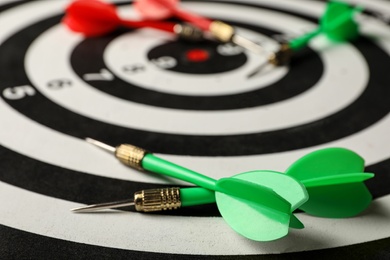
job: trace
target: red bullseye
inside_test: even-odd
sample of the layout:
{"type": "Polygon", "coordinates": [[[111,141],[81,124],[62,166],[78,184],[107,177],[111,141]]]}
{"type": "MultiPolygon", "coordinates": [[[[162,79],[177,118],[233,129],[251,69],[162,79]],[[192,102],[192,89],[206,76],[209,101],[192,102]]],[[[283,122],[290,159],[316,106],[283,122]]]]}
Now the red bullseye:
{"type": "Polygon", "coordinates": [[[206,50],[200,49],[193,49],[188,51],[187,50],[186,56],[189,61],[194,62],[202,62],[208,60],[209,56],[209,54],[206,50]]]}

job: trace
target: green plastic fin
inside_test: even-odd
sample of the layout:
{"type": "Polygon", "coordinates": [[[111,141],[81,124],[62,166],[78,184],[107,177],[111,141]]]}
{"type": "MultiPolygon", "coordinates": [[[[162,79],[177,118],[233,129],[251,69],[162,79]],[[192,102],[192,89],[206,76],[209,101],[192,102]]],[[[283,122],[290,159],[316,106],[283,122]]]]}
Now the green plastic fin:
{"type": "MultiPolygon", "coordinates": [[[[301,183],[297,181],[293,178],[285,175],[281,173],[273,171],[254,171],[242,173],[232,177],[255,183],[260,184],[265,187],[272,188],[275,192],[286,200],[291,204],[292,211],[299,207],[308,200],[308,194],[305,187],[301,183]]],[[[292,214],[289,226],[292,228],[302,229],[305,226],[292,214]]]]}
{"type": "Polygon", "coordinates": [[[327,149],[318,150],[308,154],[299,159],[290,166],[286,172],[286,174],[293,177],[301,182],[310,179],[321,177],[331,176],[346,173],[356,173],[363,172],[364,168],[364,160],[359,155],[352,151],[342,148],[325,148],[327,149]]]}
{"type": "Polygon", "coordinates": [[[362,211],[370,204],[372,197],[370,193],[363,182],[365,180],[373,177],[375,175],[368,173],[363,173],[364,165],[364,160],[357,154],[349,150],[341,148],[329,148],[313,152],[296,161],[286,172],[287,175],[292,176],[301,181],[306,187],[309,194],[309,200],[299,208],[309,213],[316,216],[337,218],[354,216],[362,211]]]}
{"type": "Polygon", "coordinates": [[[233,176],[233,178],[243,180],[262,185],[263,187],[267,187],[271,189],[286,200],[291,204],[291,210],[293,211],[308,200],[308,195],[305,186],[303,185],[293,177],[274,171],[259,170],[257,171],[252,171],[243,173],[233,176]]]}
{"type": "MultiPolygon", "coordinates": [[[[257,241],[268,241],[277,239],[287,235],[289,227],[298,228],[303,228],[303,224],[291,213],[293,209],[297,208],[308,199],[308,195],[304,186],[293,178],[278,172],[270,171],[253,171],[243,173],[233,176],[234,179],[242,180],[255,184],[260,184],[262,188],[260,192],[256,190],[247,190],[250,201],[233,197],[216,191],[216,198],[218,207],[223,217],[233,229],[242,235],[257,241]],[[282,198],[291,204],[290,209],[285,208],[286,212],[271,210],[270,207],[274,207],[275,203],[267,204],[260,198],[265,195],[268,202],[282,198]],[[256,193],[260,195],[258,203],[254,203],[252,196],[256,193]]],[[[237,187],[237,182],[231,184],[237,187]]],[[[244,188],[238,188],[241,193],[244,188]]]]}
{"type": "Polygon", "coordinates": [[[373,173],[349,173],[347,174],[343,174],[328,176],[320,177],[311,179],[307,179],[301,182],[305,185],[306,188],[320,186],[335,185],[340,184],[344,184],[358,182],[362,182],[375,176],[374,175],[373,173]]]}
{"type": "Polygon", "coordinates": [[[354,8],[345,3],[335,1],[331,1],[327,3],[327,7],[319,22],[320,26],[311,32],[293,39],[289,43],[289,47],[294,50],[300,49],[308,45],[308,44],[312,39],[320,34],[324,34],[331,40],[340,42],[353,40],[359,36],[359,31],[358,24],[354,21],[354,16],[356,12],[361,12],[363,8],[354,8]]]}
{"type": "Polygon", "coordinates": [[[302,229],[304,228],[304,224],[293,214],[292,213],[290,220],[289,226],[292,228],[298,229],[302,229]]]}
{"type": "Polygon", "coordinates": [[[326,34],[328,38],[334,41],[347,41],[355,39],[359,35],[359,31],[358,24],[354,21],[354,17],[355,13],[361,11],[361,8],[352,8],[349,4],[341,2],[335,1],[331,1],[327,4],[327,8],[324,14],[320,20],[320,24],[322,31],[326,34]]]}
{"type": "Polygon", "coordinates": [[[216,192],[217,205],[220,212],[225,221],[226,221],[233,230],[245,237],[257,241],[270,241],[278,239],[287,235],[289,227],[290,219],[291,215],[287,212],[283,214],[279,211],[270,211],[269,207],[264,207],[263,205],[245,200],[230,196],[224,193],[216,192]],[[277,218],[273,217],[277,214],[277,218]]]}
{"type": "Polygon", "coordinates": [[[291,215],[291,204],[285,200],[273,191],[273,190],[254,183],[238,179],[230,178],[224,178],[217,181],[217,185],[216,199],[218,208],[225,221],[238,233],[250,239],[258,241],[268,241],[280,238],[287,234],[291,215]]]}
{"type": "Polygon", "coordinates": [[[290,214],[291,210],[291,204],[286,200],[280,196],[271,189],[258,184],[239,179],[231,178],[222,178],[217,181],[216,186],[218,191],[238,198],[256,203],[261,205],[270,209],[270,212],[277,211],[283,213],[290,214]]]}
{"type": "Polygon", "coordinates": [[[309,201],[299,208],[309,214],[321,217],[336,218],[352,217],[360,213],[368,207],[372,199],[371,195],[364,183],[349,183],[351,184],[336,185],[324,186],[307,188],[310,197],[309,201]]]}

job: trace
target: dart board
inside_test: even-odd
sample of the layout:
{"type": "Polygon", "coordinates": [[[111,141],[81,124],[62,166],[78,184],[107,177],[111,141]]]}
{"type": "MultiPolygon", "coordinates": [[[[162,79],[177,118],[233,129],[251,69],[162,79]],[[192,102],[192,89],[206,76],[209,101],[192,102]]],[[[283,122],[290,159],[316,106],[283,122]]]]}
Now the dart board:
{"type": "MultiPolygon", "coordinates": [[[[66,7],[72,2],[65,0],[12,1],[1,0],[0,8],[0,259],[19,258],[45,259],[66,255],[75,258],[198,258],[239,257],[244,259],[261,255],[266,259],[308,256],[317,257],[335,257],[340,256],[376,258],[390,257],[390,100],[390,3],[383,1],[348,1],[352,5],[361,5],[365,10],[356,17],[360,27],[360,37],[352,42],[334,43],[322,36],[315,38],[306,49],[296,54],[288,66],[266,68],[255,75],[250,74],[267,59],[229,43],[220,43],[213,41],[189,42],[177,39],[174,35],[148,28],[138,29],[119,28],[106,36],[87,38],[71,31],[61,23],[66,7]],[[365,183],[375,199],[367,210],[353,218],[341,219],[318,218],[301,212],[296,214],[306,226],[303,230],[293,230],[284,238],[268,243],[251,241],[235,233],[224,221],[215,205],[211,204],[152,214],[138,213],[128,209],[94,214],[74,214],[69,209],[87,204],[127,199],[137,190],[174,186],[187,187],[187,183],[131,169],[118,162],[112,155],[85,142],[87,136],[115,146],[125,142],[151,150],[158,156],[216,179],[258,169],[284,172],[295,160],[312,151],[327,147],[343,147],[355,151],[365,159],[366,171],[376,173],[375,177],[365,183]]],[[[277,50],[279,41],[300,35],[316,28],[326,5],[325,1],[249,0],[213,1],[181,1],[181,7],[212,19],[222,20],[235,26],[238,33],[262,45],[270,51],[277,50]]],[[[138,17],[130,1],[115,1],[122,17],[138,17]]]]}

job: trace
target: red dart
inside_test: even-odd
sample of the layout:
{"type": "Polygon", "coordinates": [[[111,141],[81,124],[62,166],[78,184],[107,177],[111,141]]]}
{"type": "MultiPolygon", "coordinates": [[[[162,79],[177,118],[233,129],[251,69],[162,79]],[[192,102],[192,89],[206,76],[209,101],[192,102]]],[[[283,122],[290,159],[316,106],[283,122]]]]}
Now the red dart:
{"type": "Polygon", "coordinates": [[[209,32],[217,39],[222,42],[232,42],[235,44],[261,55],[265,54],[265,49],[260,45],[250,40],[235,33],[235,29],[231,26],[223,22],[209,19],[203,17],[181,9],[178,7],[179,1],[177,0],[137,0],[134,4],[137,11],[146,19],[152,19],[156,20],[163,19],[173,16],[190,23],[203,30],[209,32]]]}
{"type": "Polygon", "coordinates": [[[118,16],[116,8],[114,5],[97,0],[77,0],[68,6],[66,10],[66,14],[62,22],[67,25],[71,30],[82,33],[88,37],[100,36],[108,33],[114,30],[119,26],[124,26],[134,28],[138,28],[149,27],[174,33],[176,32],[174,28],[176,24],[167,22],[147,21],[148,20],[138,21],[126,20],[122,19],[118,16]]]}
{"type": "Polygon", "coordinates": [[[175,7],[178,5],[179,0],[168,0],[163,3],[162,3],[155,1],[143,1],[136,0],[133,4],[133,5],[138,12],[146,19],[155,20],[162,20],[170,17],[174,15],[172,11],[170,10],[173,8],[169,8],[168,5],[171,5],[175,7]]]}
{"type": "Polygon", "coordinates": [[[146,19],[155,20],[159,20],[168,18],[172,16],[176,16],[178,18],[188,22],[196,26],[205,31],[209,31],[212,21],[208,19],[192,13],[186,11],[179,8],[179,0],[135,0],[134,6],[139,13],[146,19]]]}

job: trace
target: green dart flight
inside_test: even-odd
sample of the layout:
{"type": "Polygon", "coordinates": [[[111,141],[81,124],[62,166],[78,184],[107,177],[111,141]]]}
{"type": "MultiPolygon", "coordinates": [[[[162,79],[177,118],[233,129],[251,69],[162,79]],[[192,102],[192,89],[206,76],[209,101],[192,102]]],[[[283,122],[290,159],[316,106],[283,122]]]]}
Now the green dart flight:
{"type": "Polygon", "coordinates": [[[320,26],[313,31],[300,37],[296,38],[292,40],[288,43],[289,47],[293,50],[297,50],[304,47],[315,37],[321,34],[325,35],[331,40],[340,42],[353,40],[358,37],[359,33],[358,28],[358,24],[354,21],[354,14],[363,10],[360,8],[354,8],[347,4],[342,2],[334,1],[330,1],[327,5],[326,11],[324,13],[319,22],[320,26]]]}
{"type": "Polygon", "coordinates": [[[351,217],[356,215],[366,209],[371,202],[372,197],[369,191],[363,182],[375,175],[371,173],[364,173],[364,159],[357,154],[349,150],[341,148],[327,148],[329,149],[318,150],[307,155],[298,160],[286,171],[286,175],[292,176],[303,184],[304,184],[309,194],[309,200],[299,208],[314,216],[337,218],[351,217]]]}
{"type": "MultiPolygon", "coordinates": [[[[302,157],[292,164],[284,174],[278,172],[261,170],[240,174],[232,178],[238,178],[255,183],[267,185],[284,198],[289,198],[293,209],[299,208],[309,214],[320,217],[337,218],[343,218],[356,216],[367,208],[370,204],[372,200],[372,196],[364,183],[364,181],[374,177],[374,173],[364,173],[364,161],[362,157],[350,150],[343,148],[326,148],[309,153],[302,157]],[[297,194],[298,188],[294,186],[294,183],[286,180],[282,180],[281,176],[291,176],[306,188],[310,198],[304,203],[298,202],[295,204],[293,200],[298,200],[301,196],[297,194]],[[294,208],[294,204],[298,206],[294,208]]],[[[217,198],[222,195],[216,195],[217,198]]]]}
{"type": "Polygon", "coordinates": [[[355,8],[346,3],[335,1],[330,1],[327,3],[326,10],[319,20],[319,26],[314,30],[308,33],[293,39],[285,43],[281,44],[279,50],[271,54],[267,59],[267,61],[259,66],[249,74],[246,76],[249,78],[253,77],[263,70],[267,64],[271,64],[275,66],[282,66],[287,65],[290,61],[293,53],[307,46],[312,39],[320,35],[324,35],[329,39],[333,41],[340,42],[350,41],[356,39],[359,35],[359,27],[354,18],[355,14],[363,10],[360,8],[355,8]]]}

